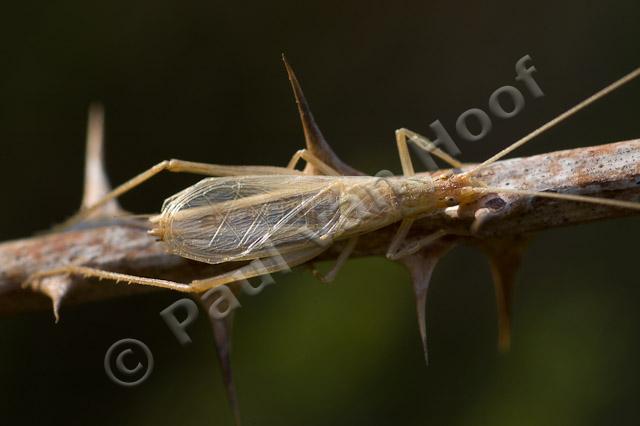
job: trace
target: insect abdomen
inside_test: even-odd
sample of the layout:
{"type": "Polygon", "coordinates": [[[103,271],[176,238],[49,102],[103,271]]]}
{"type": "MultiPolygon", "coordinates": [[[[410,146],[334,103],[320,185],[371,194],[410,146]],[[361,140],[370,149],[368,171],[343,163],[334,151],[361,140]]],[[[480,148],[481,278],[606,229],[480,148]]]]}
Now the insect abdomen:
{"type": "Polygon", "coordinates": [[[387,225],[397,221],[402,218],[398,194],[388,179],[371,177],[366,179],[346,179],[341,201],[340,211],[343,223],[341,227],[346,235],[364,233],[387,225]]]}

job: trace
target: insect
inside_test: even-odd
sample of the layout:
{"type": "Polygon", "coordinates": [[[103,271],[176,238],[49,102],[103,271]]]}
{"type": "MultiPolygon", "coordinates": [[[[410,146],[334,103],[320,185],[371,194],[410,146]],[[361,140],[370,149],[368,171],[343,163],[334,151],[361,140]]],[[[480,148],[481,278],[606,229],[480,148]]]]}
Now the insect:
{"type": "MultiPolygon", "coordinates": [[[[255,166],[225,166],[176,160],[164,161],[121,185],[92,206],[84,209],[71,221],[83,219],[101,206],[140,185],[162,171],[182,172],[213,176],[200,181],[166,200],[159,215],[150,217],[151,234],[163,241],[171,252],[183,257],[210,264],[243,262],[238,268],[216,276],[186,283],[129,275],[80,266],[71,265],[36,273],[31,279],[60,274],[74,274],[165,288],[185,292],[202,292],[221,285],[298,266],[315,258],[335,242],[343,242],[344,246],[333,268],[321,278],[326,281],[332,280],[356,247],[359,236],[398,222],[398,230],[389,243],[387,257],[395,260],[407,257],[446,235],[445,229],[410,242],[407,237],[414,221],[431,214],[468,205],[489,194],[506,193],[591,203],[640,210],[640,203],[575,195],[490,187],[477,178],[478,172],[590,104],[640,75],[640,67],[476,166],[464,166],[424,137],[406,129],[396,130],[396,142],[404,176],[344,176],[306,149],[296,152],[287,167],[255,166]],[[435,176],[415,173],[408,149],[409,142],[451,164],[457,172],[452,171],[435,176]],[[317,173],[311,176],[294,168],[301,159],[317,173]]],[[[321,138],[295,75],[285,59],[285,66],[290,78],[307,137],[321,138]]]]}

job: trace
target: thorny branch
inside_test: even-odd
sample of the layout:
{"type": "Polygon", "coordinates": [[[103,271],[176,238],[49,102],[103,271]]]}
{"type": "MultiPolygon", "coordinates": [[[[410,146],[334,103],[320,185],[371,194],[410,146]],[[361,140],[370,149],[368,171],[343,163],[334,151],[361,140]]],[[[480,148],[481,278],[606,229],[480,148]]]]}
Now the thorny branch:
{"type": "MultiPolygon", "coordinates": [[[[145,276],[154,276],[183,281],[221,271],[220,267],[193,262],[168,253],[162,244],[147,234],[147,228],[136,222],[115,218],[88,222],[80,229],[35,236],[19,240],[0,243],[0,314],[10,314],[49,307],[51,303],[36,292],[21,288],[22,283],[32,273],[71,263],[145,276]]],[[[483,171],[483,179],[492,186],[502,186],[544,191],[559,191],[634,201],[640,197],[640,139],[604,145],[561,151],[524,158],[518,158],[497,162],[483,171]]],[[[412,227],[410,237],[417,238],[443,228],[457,234],[447,240],[479,244],[483,241],[529,234],[551,228],[634,214],[634,211],[596,205],[509,195],[486,196],[481,202],[462,211],[457,218],[439,214],[419,220],[412,227]],[[486,218],[484,224],[474,236],[469,228],[474,217],[486,218]]],[[[57,292],[63,293],[69,304],[128,295],[150,289],[105,282],[91,283],[61,277],[50,284],[42,286],[41,291],[55,300],[57,292]],[[68,291],[59,290],[60,285],[76,281],[68,291]]],[[[375,256],[384,254],[396,228],[390,226],[361,237],[353,256],[375,256]]],[[[326,260],[335,258],[339,252],[339,246],[329,250],[320,258],[326,260]]]]}
{"type": "MultiPolygon", "coordinates": [[[[97,219],[87,222],[78,229],[35,236],[0,244],[0,315],[49,307],[49,302],[37,293],[20,287],[31,273],[71,263],[145,276],[156,276],[187,281],[193,277],[219,272],[225,268],[190,261],[168,253],[162,243],[147,234],[147,227],[140,223],[116,218],[110,219],[97,219]]],[[[523,188],[540,191],[566,192],[634,201],[640,198],[640,139],[592,147],[580,148],[497,162],[483,171],[483,179],[492,186],[523,188]]],[[[529,234],[551,228],[635,214],[634,211],[604,206],[511,195],[496,194],[483,198],[480,203],[467,208],[456,217],[439,214],[417,220],[411,230],[411,239],[427,235],[437,229],[446,229],[455,234],[447,239],[470,243],[529,234]],[[469,229],[474,216],[486,221],[474,236],[469,229]]],[[[64,292],[68,303],[74,303],[123,296],[149,289],[105,282],[98,284],[75,280],[74,288],[64,292]]],[[[361,237],[353,256],[369,256],[384,255],[396,227],[390,226],[361,237]]],[[[54,289],[67,280],[61,279],[40,289],[55,300],[54,289]]],[[[321,256],[322,260],[334,259],[340,251],[339,246],[331,249],[321,256]]]]}
{"type": "MultiPolygon", "coordinates": [[[[79,277],[57,276],[44,279],[36,288],[23,288],[23,283],[33,273],[72,264],[143,276],[162,278],[185,282],[223,272],[230,265],[209,265],[188,260],[168,253],[162,243],[148,235],[145,224],[125,219],[121,207],[114,201],[106,205],[90,219],[73,228],[0,244],[0,314],[8,315],[48,308],[52,300],[56,318],[61,302],[69,305],[151,291],[149,287],[85,280],[79,277]]],[[[453,247],[461,243],[475,245],[488,255],[494,278],[499,316],[499,344],[502,349],[509,347],[510,298],[521,253],[528,238],[537,231],[563,226],[634,214],[634,210],[508,194],[489,194],[477,202],[453,212],[435,214],[417,221],[410,230],[410,239],[426,236],[439,229],[446,229],[451,234],[436,244],[401,261],[410,271],[416,298],[420,331],[426,356],[425,300],[431,274],[439,259],[453,247]],[[470,229],[475,219],[482,224],[474,234],[470,229]]],[[[491,187],[507,187],[537,191],[551,191],[636,201],[640,198],[640,139],[598,146],[574,149],[496,162],[482,170],[480,179],[491,187]]],[[[90,205],[110,190],[102,160],[102,110],[94,106],[90,112],[83,207],[90,205]]],[[[323,137],[314,120],[297,80],[290,67],[286,64],[303,125],[307,148],[335,169],[345,174],[361,174],[337,157],[323,137]]],[[[237,418],[238,411],[229,360],[231,317],[212,323],[232,407],[237,418]]],[[[384,256],[397,224],[361,236],[353,256],[384,256]]],[[[322,260],[336,259],[341,247],[337,244],[321,256],[322,260]]],[[[313,170],[308,165],[304,172],[312,174],[313,170]]]]}

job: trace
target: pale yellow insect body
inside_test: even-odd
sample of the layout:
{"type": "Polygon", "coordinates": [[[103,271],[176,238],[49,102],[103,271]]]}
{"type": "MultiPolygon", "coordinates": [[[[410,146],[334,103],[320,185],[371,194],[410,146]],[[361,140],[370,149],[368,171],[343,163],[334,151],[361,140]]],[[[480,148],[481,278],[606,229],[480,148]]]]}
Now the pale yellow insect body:
{"type": "Polygon", "coordinates": [[[282,175],[207,178],[171,197],[164,202],[161,215],[152,219],[155,225],[152,233],[159,236],[168,246],[171,252],[184,257],[212,264],[268,257],[274,248],[281,254],[323,245],[369,232],[410,217],[420,217],[448,206],[457,204],[456,189],[464,188],[464,184],[444,176],[435,180],[426,174],[409,177],[332,176],[282,175]]]}

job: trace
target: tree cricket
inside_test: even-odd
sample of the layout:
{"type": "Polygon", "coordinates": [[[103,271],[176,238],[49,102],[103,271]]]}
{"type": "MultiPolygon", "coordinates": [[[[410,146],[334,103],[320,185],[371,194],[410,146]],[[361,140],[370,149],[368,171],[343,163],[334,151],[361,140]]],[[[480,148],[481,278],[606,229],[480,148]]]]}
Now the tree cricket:
{"type": "MultiPolygon", "coordinates": [[[[352,253],[361,235],[396,223],[400,226],[389,244],[386,257],[393,260],[405,259],[448,234],[444,229],[416,240],[408,240],[410,228],[416,220],[437,212],[455,215],[456,211],[490,194],[510,194],[598,204],[620,208],[640,210],[640,203],[578,195],[486,186],[478,176],[478,172],[584,108],[640,75],[638,68],[496,154],[479,165],[464,165],[440,149],[427,138],[406,129],[396,130],[396,141],[403,175],[386,177],[354,175],[345,164],[341,172],[308,150],[298,150],[286,167],[262,166],[228,166],[175,160],[163,161],[118,187],[98,201],[82,209],[69,223],[76,222],[88,217],[96,210],[163,171],[189,173],[210,176],[165,200],[160,214],[148,218],[150,233],[165,243],[169,251],[183,257],[207,263],[243,262],[242,266],[216,276],[184,283],[124,274],[83,266],[69,265],[36,273],[28,281],[59,274],[73,274],[164,288],[184,292],[202,292],[225,284],[291,268],[311,261],[337,241],[345,245],[333,268],[320,278],[330,282],[352,253]],[[436,175],[415,173],[408,147],[410,143],[450,164],[453,170],[436,175]],[[306,173],[295,168],[300,159],[307,163],[306,173]]],[[[315,123],[294,72],[285,60],[285,66],[293,89],[306,138],[322,139],[317,143],[325,143],[315,123]]],[[[471,234],[482,225],[479,219],[472,224],[471,234]]]]}

